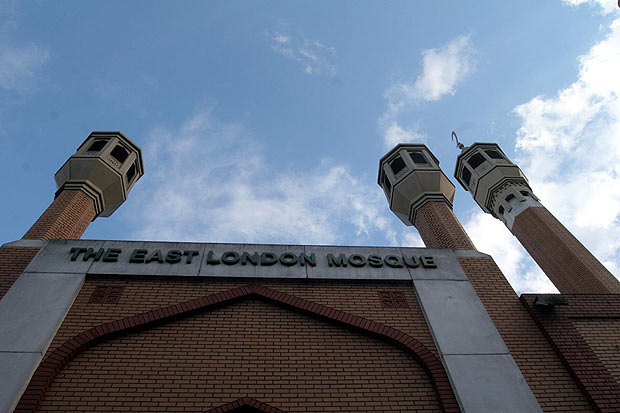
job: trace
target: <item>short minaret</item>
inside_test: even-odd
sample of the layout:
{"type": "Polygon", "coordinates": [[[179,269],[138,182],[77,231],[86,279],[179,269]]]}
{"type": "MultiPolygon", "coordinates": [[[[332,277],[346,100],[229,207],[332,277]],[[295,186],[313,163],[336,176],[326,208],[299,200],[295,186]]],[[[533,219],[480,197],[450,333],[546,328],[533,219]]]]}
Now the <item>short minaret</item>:
{"type": "Polygon", "coordinates": [[[55,175],[55,179],[58,189],[53,202],[27,232],[22,239],[36,239],[45,241],[52,238],[63,239],[79,239],[90,223],[98,216],[108,217],[124,202],[136,181],[143,175],[144,171],[140,148],[120,132],[93,132],[79,147],[76,153],[68,159],[55,175]]]}
{"type": "Polygon", "coordinates": [[[402,222],[408,226],[416,226],[426,246],[430,248],[450,248],[454,250],[475,250],[475,247],[452,211],[452,203],[455,191],[455,187],[442,171],[439,166],[439,161],[424,144],[402,144],[397,145],[380,159],[378,178],[378,183],[383,189],[389,203],[390,208],[402,222]]]}
{"type": "Polygon", "coordinates": [[[561,293],[569,294],[580,293],[600,294],[605,293],[620,293],[620,283],[557,219],[542,205],[534,194],[525,176],[517,165],[512,163],[496,143],[476,143],[463,149],[457,159],[455,177],[466,190],[470,192],[482,210],[501,220],[516,237],[561,293]]]}

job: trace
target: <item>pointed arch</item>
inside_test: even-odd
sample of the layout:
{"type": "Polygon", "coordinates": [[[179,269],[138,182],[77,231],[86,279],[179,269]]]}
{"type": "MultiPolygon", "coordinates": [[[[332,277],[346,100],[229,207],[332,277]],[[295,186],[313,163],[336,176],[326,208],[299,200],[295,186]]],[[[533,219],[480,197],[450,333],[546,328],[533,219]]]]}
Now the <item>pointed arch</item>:
{"type": "Polygon", "coordinates": [[[284,411],[257,400],[250,397],[244,397],[234,401],[218,407],[209,410],[203,413],[240,413],[244,411],[244,408],[249,408],[256,412],[265,413],[285,413],[284,411]]]}
{"type": "Polygon", "coordinates": [[[167,323],[228,305],[249,298],[257,298],[294,311],[307,315],[368,335],[381,339],[397,346],[412,356],[421,366],[429,376],[444,411],[452,413],[461,412],[444,368],[440,360],[418,340],[392,327],[361,317],[273,289],[256,284],[251,284],[216,293],[99,325],[83,332],[68,340],[51,353],[38,367],[13,413],[36,412],[56,376],[73,358],[101,342],[117,337],[167,323]]]}

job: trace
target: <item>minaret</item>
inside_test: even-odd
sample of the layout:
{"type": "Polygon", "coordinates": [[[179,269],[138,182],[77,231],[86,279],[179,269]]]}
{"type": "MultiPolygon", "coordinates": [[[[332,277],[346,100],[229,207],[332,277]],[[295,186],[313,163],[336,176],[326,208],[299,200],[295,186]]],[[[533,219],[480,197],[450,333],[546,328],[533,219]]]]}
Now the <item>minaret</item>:
{"type": "Polygon", "coordinates": [[[510,161],[496,143],[475,143],[468,147],[464,147],[457,159],[455,177],[466,190],[470,192],[482,210],[501,220],[516,237],[561,293],[567,294],[584,293],[596,294],[613,293],[620,293],[620,282],[566,229],[540,202],[531,189],[526,178],[518,166],[510,161]]]}
{"type": "Polygon", "coordinates": [[[90,223],[98,216],[108,217],[124,202],[133,186],[144,172],[140,148],[120,132],[93,132],[78,148],[76,153],[70,157],[54,176],[58,188],[53,201],[22,238],[43,241],[54,238],[61,239],[79,239],[90,223]]]}
{"type": "Polygon", "coordinates": [[[449,248],[455,250],[475,250],[475,247],[452,211],[452,203],[455,191],[455,187],[441,170],[437,159],[424,144],[406,144],[400,143],[381,158],[378,176],[378,183],[383,189],[389,203],[390,208],[403,223],[408,226],[416,226],[426,246],[430,248],[449,248]]]}

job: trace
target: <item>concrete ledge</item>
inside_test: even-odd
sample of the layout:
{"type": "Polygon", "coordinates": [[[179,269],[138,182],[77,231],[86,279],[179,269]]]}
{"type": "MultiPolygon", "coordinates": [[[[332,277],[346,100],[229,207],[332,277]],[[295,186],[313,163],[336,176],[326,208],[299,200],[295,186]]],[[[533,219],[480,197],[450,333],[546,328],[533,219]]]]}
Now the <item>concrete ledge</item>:
{"type": "Polygon", "coordinates": [[[33,352],[44,353],[82,286],[86,275],[80,274],[24,273],[19,277],[0,302],[0,352],[33,352]]]}
{"type": "Polygon", "coordinates": [[[542,411],[519,369],[511,355],[445,355],[443,359],[451,382],[463,411],[467,413],[498,413],[503,412],[538,413],[542,411]]]}
{"type": "Polygon", "coordinates": [[[0,352],[0,412],[11,412],[15,407],[32,376],[42,357],[40,353],[32,353],[0,352]]]}
{"type": "Polygon", "coordinates": [[[40,248],[44,246],[45,242],[41,240],[27,239],[22,239],[10,242],[9,242],[2,245],[1,247],[33,247],[40,248]]]}
{"type": "Polygon", "coordinates": [[[457,257],[486,258],[491,258],[491,256],[485,253],[475,250],[456,250],[458,251],[454,251],[454,253],[457,257]]]}
{"type": "Polygon", "coordinates": [[[469,281],[456,281],[414,280],[414,286],[424,313],[438,348],[441,354],[509,354],[508,350],[482,303],[469,281]]]}

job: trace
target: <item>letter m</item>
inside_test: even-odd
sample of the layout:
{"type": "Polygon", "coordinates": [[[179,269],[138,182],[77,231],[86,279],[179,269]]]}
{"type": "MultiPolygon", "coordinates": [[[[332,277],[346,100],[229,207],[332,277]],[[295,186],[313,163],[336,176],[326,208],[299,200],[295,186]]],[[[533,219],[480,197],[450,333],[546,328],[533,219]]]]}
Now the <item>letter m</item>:
{"type": "Polygon", "coordinates": [[[335,266],[338,267],[342,266],[345,267],[347,266],[347,259],[345,255],[341,253],[338,257],[334,257],[334,255],[332,254],[327,254],[328,264],[331,267],[335,266]]]}

